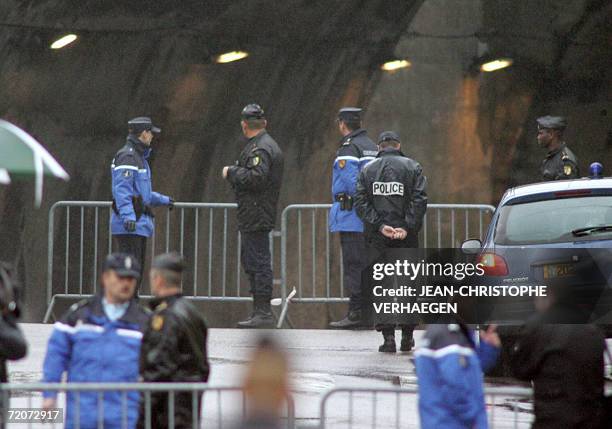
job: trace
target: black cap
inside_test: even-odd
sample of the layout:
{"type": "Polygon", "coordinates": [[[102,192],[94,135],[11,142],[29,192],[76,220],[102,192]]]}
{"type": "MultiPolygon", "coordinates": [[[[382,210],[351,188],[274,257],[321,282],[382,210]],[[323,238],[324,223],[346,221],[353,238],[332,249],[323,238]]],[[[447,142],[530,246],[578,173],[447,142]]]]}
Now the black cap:
{"type": "Polygon", "coordinates": [[[247,104],[243,109],[241,113],[241,117],[244,119],[263,119],[265,116],[264,111],[259,104],[247,104]]]}
{"type": "Polygon", "coordinates": [[[344,107],[339,110],[338,115],[338,120],[349,121],[360,121],[361,117],[362,109],[357,107],[344,107]]]}
{"type": "Polygon", "coordinates": [[[153,125],[151,118],[147,117],[137,117],[128,121],[128,128],[131,132],[135,134],[139,134],[143,131],[148,130],[154,133],[160,133],[161,129],[153,125]]]}
{"type": "Polygon", "coordinates": [[[386,141],[395,141],[400,142],[400,138],[398,134],[396,132],[392,131],[384,131],[379,135],[378,142],[379,143],[386,141]]]}
{"type": "Polygon", "coordinates": [[[137,259],[132,255],[124,253],[112,253],[107,256],[103,266],[103,271],[114,270],[119,276],[126,277],[132,277],[138,279],[140,278],[140,265],[137,259]]]}
{"type": "Polygon", "coordinates": [[[175,252],[171,252],[156,256],[153,261],[151,266],[152,268],[161,269],[167,270],[179,273],[183,272],[185,268],[185,263],[183,257],[179,254],[175,252]]]}
{"type": "Polygon", "coordinates": [[[567,122],[566,118],[558,116],[545,116],[537,119],[536,121],[538,124],[538,128],[555,129],[564,130],[567,126],[567,122]]]}

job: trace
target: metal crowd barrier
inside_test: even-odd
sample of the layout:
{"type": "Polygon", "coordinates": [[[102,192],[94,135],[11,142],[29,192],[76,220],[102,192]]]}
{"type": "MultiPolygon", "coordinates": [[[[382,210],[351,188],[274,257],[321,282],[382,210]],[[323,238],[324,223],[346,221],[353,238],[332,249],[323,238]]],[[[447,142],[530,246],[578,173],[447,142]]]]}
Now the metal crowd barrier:
{"type": "MultiPolygon", "coordinates": [[[[330,204],[295,204],[288,206],[283,210],[281,220],[281,274],[282,298],[286,297],[290,287],[296,287],[297,292],[292,302],[336,302],[347,301],[351,291],[344,290],[342,256],[340,250],[338,234],[331,234],[328,229],[330,204]]],[[[482,239],[495,208],[491,205],[473,204],[429,204],[419,239],[421,247],[458,248],[463,240],[470,238],[478,238],[482,239]]],[[[279,326],[283,323],[280,319],[279,326]]]]}
{"type": "MultiPolygon", "coordinates": [[[[349,429],[358,428],[420,428],[418,409],[418,389],[416,385],[404,388],[338,388],[330,390],[323,396],[320,406],[320,429],[331,428],[345,428],[349,429]]],[[[513,428],[529,428],[533,419],[532,413],[524,404],[527,400],[531,400],[533,394],[532,389],[524,388],[489,387],[484,390],[489,425],[490,429],[513,428]]]]}
{"type": "MultiPolygon", "coordinates": [[[[185,274],[182,287],[184,295],[196,300],[223,301],[247,301],[251,299],[245,279],[241,278],[240,251],[240,234],[237,228],[234,212],[238,206],[233,203],[188,203],[176,202],[172,211],[165,208],[154,209],[156,216],[154,235],[148,240],[148,256],[145,266],[145,275],[140,288],[140,296],[147,297],[148,290],[147,269],[155,254],[174,250],[183,254],[191,267],[185,274]]],[[[44,319],[45,324],[51,317],[57,298],[68,298],[77,299],[95,294],[98,289],[98,271],[106,255],[114,249],[110,225],[112,209],[110,201],[59,201],[52,206],[49,213],[48,235],[47,300],[48,307],[44,319]]],[[[277,232],[271,232],[270,247],[274,265],[274,238],[281,235],[277,232]]]]}
{"type": "MultiPolygon", "coordinates": [[[[193,414],[191,423],[193,428],[233,427],[247,416],[248,402],[243,390],[238,387],[211,387],[204,383],[30,383],[26,384],[0,384],[0,392],[3,396],[4,404],[10,404],[10,408],[19,409],[42,410],[42,398],[39,394],[44,391],[53,391],[58,392],[57,408],[62,410],[62,421],[57,427],[63,427],[66,422],[66,406],[64,393],[69,392],[74,394],[74,403],[72,426],[76,429],[81,429],[80,418],[83,414],[79,409],[80,395],[89,392],[97,394],[96,404],[97,412],[97,428],[109,427],[104,423],[104,411],[105,393],[114,392],[121,393],[121,429],[128,428],[128,393],[137,391],[140,395],[140,402],[144,405],[145,429],[152,429],[151,420],[152,413],[156,412],[151,406],[152,393],[168,393],[168,428],[173,429],[175,425],[175,396],[179,393],[191,392],[193,414]],[[197,408],[199,396],[202,398],[200,413],[197,408]],[[15,394],[28,395],[25,401],[15,394]]],[[[292,397],[288,396],[286,402],[286,412],[283,418],[284,428],[291,429],[295,428],[295,407],[292,397]]],[[[8,411],[9,407],[5,405],[5,418],[10,417],[8,411]]],[[[56,427],[55,423],[45,423],[45,427],[56,427]]],[[[34,423],[28,423],[27,427],[33,427],[34,423]]]]}

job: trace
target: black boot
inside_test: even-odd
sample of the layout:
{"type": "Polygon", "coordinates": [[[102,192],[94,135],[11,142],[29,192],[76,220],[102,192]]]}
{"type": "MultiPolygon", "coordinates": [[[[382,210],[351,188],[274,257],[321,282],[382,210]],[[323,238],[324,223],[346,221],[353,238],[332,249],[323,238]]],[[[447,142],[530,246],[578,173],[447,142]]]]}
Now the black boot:
{"type": "Polygon", "coordinates": [[[361,319],[362,315],[360,310],[351,310],[345,318],[339,321],[331,322],[329,325],[330,328],[335,329],[353,329],[357,328],[361,326],[361,319]]]}
{"type": "Polygon", "coordinates": [[[238,328],[265,329],[269,329],[274,328],[274,320],[271,312],[270,303],[270,298],[266,297],[254,296],[254,311],[252,317],[244,321],[238,322],[238,328]]]}
{"type": "Polygon", "coordinates": [[[413,336],[414,327],[402,327],[402,336],[400,348],[400,352],[410,352],[413,348],[415,346],[415,342],[413,336]]]}
{"type": "Polygon", "coordinates": [[[390,353],[396,353],[395,333],[394,329],[383,329],[382,334],[384,339],[384,343],[379,347],[379,352],[390,353]]]}

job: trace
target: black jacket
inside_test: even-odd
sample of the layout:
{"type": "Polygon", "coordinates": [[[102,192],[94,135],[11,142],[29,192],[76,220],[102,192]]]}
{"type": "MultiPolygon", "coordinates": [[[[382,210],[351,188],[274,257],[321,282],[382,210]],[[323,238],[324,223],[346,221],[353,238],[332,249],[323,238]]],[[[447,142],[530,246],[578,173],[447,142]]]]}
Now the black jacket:
{"type": "Polygon", "coordinates": [[[533,429],[603,428],[603,418],[604,362],[603,357],[605,340],[603,335],[595,325],[557,324],[547,315],[543,315],[526,324],[512,350],[510,362],[517,378],[533,382],[535,419],[533,429]]]}
{"type": "MultiPolygon", "coordinates": [[[[6,360],[16,360],[25,357],[27,350],[27,343],[13,316],[9,315],[0,315],[0,383],[6,383],[8,380],[8,374],[6,364],[6,360]]],[[[2,410],[4,395],[0,394],[0,410],[2,410]]],[[[0,427],[4,427],[1,415],[0,417],[0,427]]]]}
{"type": "Polygon", "coordinates": [[[577,158],[571,150],[564,143],[557,149],[549,152],[542,162],[541,169],[542,179],[545,181],[557,180],[574,179],[579,177],[579,171],[577,158]]]}
{"type": "Polygon", "coordinates": [[[387,149],[380,152],[377,158],[365,166],[360,174],[354,199],[354,204],[358,214],[364,223],[366,235],[370,236],[380,234],[380,228],[384,225],[405,228],[409,234],[420,231],[427,206],[426,178],[422,173],[422,169],[419,163],[405,156],[398,150],[387,149]]]}
{"type": "Polygon", "coordinates": [[[283,157],[282,152],[274,139],[264,130],[256,136],[250,139],[241,153],[236,165],[229,168],[227,177],[234,190],[238,206],[238,224],[239,230],[244,232],[269,231],[273,229],[275,225],[277,205],[283,173],[283,157]]]}
{"type": "MultiPolygon", "coordinates": [[[[150,304],[154,312],[143,337],[140,358],[140,373],[144,382],[207,382],[210,372],[207,350],[207,328],[205,320],[188,300],[178,294],[152,300],[150,304]]],[[[193,414],[192,409],[192,394],[188,392],[175,394],[175,428],[187,428],[192,427],[193,414]]],[[[168,426],[168,394],[151,394],[152,428],[163,428],[168,426]]],[[[141,407],[138,427],[144,427],[144,403],[141,407]]]]}

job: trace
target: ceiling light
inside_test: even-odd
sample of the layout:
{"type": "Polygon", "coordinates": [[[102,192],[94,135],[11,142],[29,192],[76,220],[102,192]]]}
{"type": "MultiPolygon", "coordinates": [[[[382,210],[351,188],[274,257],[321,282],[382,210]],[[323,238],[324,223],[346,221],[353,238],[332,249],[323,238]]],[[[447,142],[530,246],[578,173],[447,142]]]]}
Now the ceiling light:
{"type": "Polygon", "coordinates": [[[227,63],[237,61],[245,58],[249,55],[247,52],[241,51],[232,51],[220,55],[216,58],[216,62],[219,63],[227,63]]]}
{"type": "Polygon", "coordinates": [[[396,60],[388,61],[381,65],[381,69],[385,71],[394,71],[399,69],[406,68],[411,66],[411,64],[408,60],[402,59],[403,60],[398,59],[396,60]]]}
{"type": "Polygon", "coordinates": [[[50,46],[51,49],[60,49],[75,41],[77,39],[77,35],[73,34],[69,34],[64,36],[53,42],[50,46]]]}
{"type": "Polygon", "coordinates": [[[510,66],[513,64],[513,60],[509,58],[499,58],[482,64],[479,69],[483,72],[491,72],[499,70],[510,66]]]}

